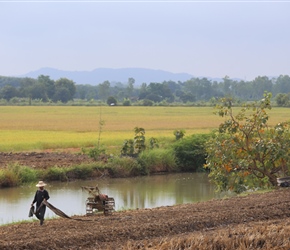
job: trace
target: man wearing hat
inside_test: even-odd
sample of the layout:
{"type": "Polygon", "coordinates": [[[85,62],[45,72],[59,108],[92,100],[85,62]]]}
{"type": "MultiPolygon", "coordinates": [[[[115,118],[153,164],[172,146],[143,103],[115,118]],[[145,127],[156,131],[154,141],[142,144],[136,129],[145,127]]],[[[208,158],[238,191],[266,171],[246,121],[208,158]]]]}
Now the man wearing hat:
{"type": "Polygon", "coordinates": [[[43,225],[44,217],[46,209],[46,206],[43,204],[42,203],[43,200],[47,200],[49,199],[49,195],[47,190],[44,189],[44,187],[47,184],[42,181],[39,181],[37,185],[35,186],[40,188],[36,191],[34,199],[32,202],[31,207],[36,201],[36,210],[35,215],[40,221],[40,225],[43,225]]]}

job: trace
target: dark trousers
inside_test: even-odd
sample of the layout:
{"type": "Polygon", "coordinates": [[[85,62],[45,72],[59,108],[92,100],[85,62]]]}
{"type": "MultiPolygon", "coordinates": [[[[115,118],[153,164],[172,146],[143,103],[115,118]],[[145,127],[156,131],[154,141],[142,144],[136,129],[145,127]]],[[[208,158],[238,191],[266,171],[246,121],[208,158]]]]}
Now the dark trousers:
{"type": "Polygon", "coordinates": [[[46,212],[46,206],[44,205],[42,205],[36,209],[36,211],[35,216],[40,220],[44,220],[45,210],[46,212]]]}

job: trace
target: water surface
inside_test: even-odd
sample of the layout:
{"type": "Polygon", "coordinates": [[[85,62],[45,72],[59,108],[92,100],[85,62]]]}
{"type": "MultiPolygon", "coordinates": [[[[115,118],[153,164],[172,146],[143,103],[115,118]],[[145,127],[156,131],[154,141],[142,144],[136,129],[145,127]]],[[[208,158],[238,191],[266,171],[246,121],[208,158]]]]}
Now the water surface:
{"type": "MultiPolygon", "coordinates": [[[[209,183],[207,175],[202,173],[184,173],[178,174],[158,175],[132,178],[104,179],[100,179],[88,181],[60,182],[50,182],[46,187],[50,196],[50,203],[61,210],[69,216],[76,215],[82,215],[86,214],[85,205],[88,193],[82,190],[82,186],[98,186],[101,192],[115,199],[115,210],[133,209],[140,208],[150,208],[203,201],[221,197],[221,195],[214,192],[214,186],[209,183]]],[[[0,189],[0,225],[25,220],[33,220],[27,216],[36,190],[35,184],[32,184],[14,188],[0,189]]],[[[58,217],[54,213],[47,208],[46,218],[58,217]]]]}

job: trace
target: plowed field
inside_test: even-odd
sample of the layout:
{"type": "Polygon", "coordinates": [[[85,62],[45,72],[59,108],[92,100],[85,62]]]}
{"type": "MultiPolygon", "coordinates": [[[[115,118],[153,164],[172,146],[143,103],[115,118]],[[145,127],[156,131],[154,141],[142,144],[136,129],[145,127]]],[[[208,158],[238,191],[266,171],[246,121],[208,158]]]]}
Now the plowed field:
{"type": "MultiPolygon", "coordinates": [[[[151,209],[133,210],[114,213],[110,216],[98,215],[93,216],[73,217],[73,219],[66,219],[62,218],[44,221],[44,226],[40,226],[38,221],[21,223],[12,225],[0,226],[0,249],[27,249],[31,250],[52,249],[164,249],[198,249],[203,250],[214,249],[218,250],[227,249],[285,249],[290,250],[290,189],[285,188],[262,194],[254,194],[243,197],[236,197],[228,199],[219,200],[151,209]]],[[[12,163],[16,163],[37,168],[47,168],[53,166],[69,167],[73,165],[92,161],[88,156],[79,154],[48,152],[35,153],[0,153],[0,167],[12,163]]]]}
{"type": "Polygon", "coordinates": [[[147,209],[116,212],[109,216],[99,215],[93,216],[73,217],[73,219],[66,219],[62,218],[44,221],[44,226],[40,226],[38,221],[4,226],[0,226],[0,249],[38,249],[162,249],[265,249],[290,249],[290,189],[286,188],[263,194],[252,194],[247,196],[204,202],[151,209],[147,209]]]}

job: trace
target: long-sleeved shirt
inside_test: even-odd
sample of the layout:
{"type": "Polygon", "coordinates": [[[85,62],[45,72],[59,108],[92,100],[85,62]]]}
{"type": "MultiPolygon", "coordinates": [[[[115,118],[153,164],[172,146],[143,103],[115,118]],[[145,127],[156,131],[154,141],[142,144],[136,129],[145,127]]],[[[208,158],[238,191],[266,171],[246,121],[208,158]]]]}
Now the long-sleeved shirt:
{"type": "Polygon", "coordinates": [[[36,206],[39,207],[43,200],[44,199],[48,200],[50,198],[47,190],[43,189],[44,190],[38,190],[36,191],[34,199],[32,203],[35,203],[36,201],[36,206]]]}

